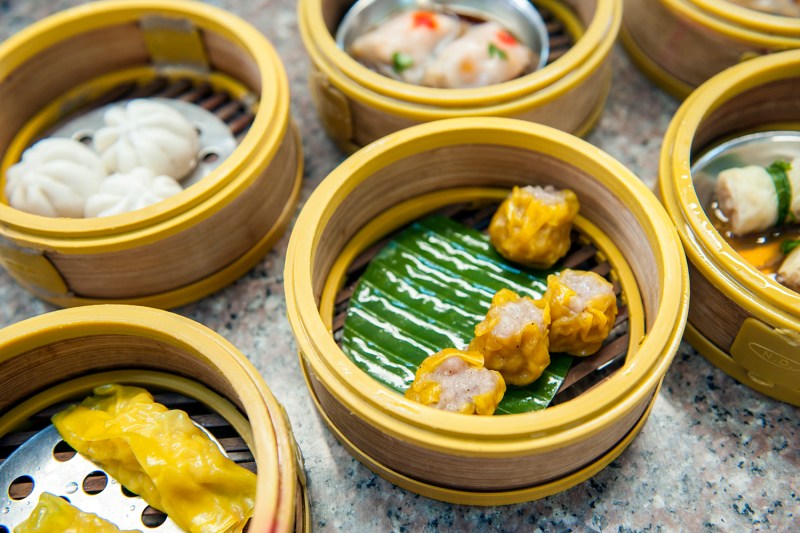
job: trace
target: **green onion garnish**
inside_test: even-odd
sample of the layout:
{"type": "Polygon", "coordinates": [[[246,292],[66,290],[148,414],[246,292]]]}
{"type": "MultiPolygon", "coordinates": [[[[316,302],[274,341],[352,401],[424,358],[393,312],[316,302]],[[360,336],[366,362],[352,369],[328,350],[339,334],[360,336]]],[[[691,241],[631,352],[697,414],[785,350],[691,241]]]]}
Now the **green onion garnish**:
{"type": "Polygon", "coordinates": [[[792,197],[792,193],[791,184],[786,173],[792,167],[787,161],[777,160],[766,168],[772,179],[777,194],[778,204],[778,216],[776,225],[780,225],[785,223],[791,214],[794,219],[793,213],[790,213],[790,208],[792,197]]]}
{"type": "Polygon", "coordinates": [[[781,243],[781,250],[785,256],[787,255],[800,245],[800,238],[795,240],[786,240],[781,243]]]}
{"type": "Polygon", "coordinates": [[[392,62],[393,70],[399,74],[411,67],[415,63],[412,57],[404,53],[400,52],[395,52],[392,56],[392,62]]]}
{"type": "Polygon", "coordinates": [[[503,60],[507,60],[508,58],[507,53],[498,47],[493,43],[490,42],[488,46],[488,51],[489,57],[497,57],[503,60]]]}

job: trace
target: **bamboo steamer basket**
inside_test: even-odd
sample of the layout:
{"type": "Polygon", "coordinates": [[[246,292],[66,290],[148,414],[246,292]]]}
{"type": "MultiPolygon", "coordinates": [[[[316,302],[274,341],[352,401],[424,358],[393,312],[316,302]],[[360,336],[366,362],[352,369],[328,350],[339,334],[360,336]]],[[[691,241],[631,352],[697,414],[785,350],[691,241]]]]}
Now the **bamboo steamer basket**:
{"type": "Polygon", "coordinates": [[[688,306],[688,274],[678,237],[659,202],[633,174],[603,152],[564,132],[518,120],[498,118],[460,118],[417,126],[394,134],[359,151],[334,170],[315,191],[300,214],[290,240],[285,273],[288,317],[297,341],[308,385],[319,411],[341,442],[368,468],[399,486],[435,499],[464,504],[493,505],[527,501],[556,493],[591,477],[621,453],[644,423],[659,384],[680,342],[688,306]],[[489,417],[468,417],[421,406],[386,388],[361,371],[340,349],[331,333],[332,301],[349,263],[362,250],[398,228],[445,205],[473,198],[478,190],[527,184],[549,184],[574,190],[580,198],[582,214],[616,245],[638,291],[644,312],[631,313],[631,321],[639,320],[645,336],[632,340],[623,368],[579,397],[537,412],[489,417]]]}
{"type": "Polygon", "coordinates": [[[662,147],[659,175],[659,186],[666,208],[676,225],[689,258],[692,293],[687,339],[710,361],[735,379],[764,394],[794,405],[800,405],[800,295],[763,275],[739,255],[718,233],[705,213],[692,180],[690,170],[693,158],[716,142],[754,131],[800,130],[800,51],[791,51],[751,61],[716,76],[703,85],[685,101],[672,120],[662,147]]]}
{"type": "Polygon", "coordinates": [[[254,266],[285,231],[297,200],[302,176],[302,156],[299,135],[290,123],[288,82],[282,65],[271,44],[254,28],[226,11],[196,2],[122,1],[92,3],[51,16],[16,34],[0,46],[0,177],[31,143],[60,124],[119,97],[148,96],[165,83],[164,95],[174,91],[176,85],[190,88],[179,99],[194,101],[227,120],[232,133],[239,133],[238,146],[206,176],[177,195],[145,209],[112,217],[89,219],[52,219],[19,211],[0,201],[0,261],[14,278],[40,298],[62,307],[96,303],[133,303],[159,307],[174,307],[200,298],[228,284],[254,266]]]}
{"type": "Polygon", "coordinates": [[[764,55],[800,47],[800,18],[774,15],[746,8],[724,0],[626,0],[620,37],[623,44],[636,65],[666,91],[679,99],[684,99],[698,86],[716,74],[743,61],[764,55]]]}
{"type": "Polygon", "coordinates": [[[551,34],[551,61],[544,68],[506,83],[475,89],[435,89],[399,82],[369,70],[337,47],[333,36],[339,22],[352,2],[344,0],[302,0],[297,4],[300,33],[311,60],[309,79],[312,98],[323,126],[331,138],[343,149],[351,152],[395,131],[429,121],[466,116],[496,116],[516,118],[544,124],[579,135],[586,135],[600,117],[610,88],[611,76],[610,51],[616,39],[621,19],[621,3],[613,0],[537,0],[534,4],[552,14],[547,26],[561,28],[557,39],[567,43],[561,51],[551,34]]]}
{"type": "Polygon", "coordinates": [[[216,333],[193,321],[168,312],[143,307],[122,305],[97,305],[53,312],[27,320],[0,330],[0,413],[0,443],[34,415],[65,400],[79,401],[98,385],[116,382],[179,393],[206,406],[230,423],[252,452],[258,472],[255,510],[248,531],[310,531],[310,517],[301,456],[294,440],[286,413],[270,392],[257,370],[237,349],[216,333]]]}

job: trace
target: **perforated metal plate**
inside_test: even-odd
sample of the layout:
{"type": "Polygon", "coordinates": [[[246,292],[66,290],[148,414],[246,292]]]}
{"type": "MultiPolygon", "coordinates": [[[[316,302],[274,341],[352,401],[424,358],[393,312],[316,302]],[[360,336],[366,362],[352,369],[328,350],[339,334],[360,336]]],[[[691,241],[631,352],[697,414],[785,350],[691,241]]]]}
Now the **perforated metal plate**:
{"type": "MultiPolygon", "coordinates": [[[[3,526],[9,531],[28,517],[37,504],[41,493],[46,492],[62,497],[83,511],[95,514],[113,523],[122,529],[132,529],[162,533],[181,532],[180,528],[169,518],[159,525],[160,517],[148,512],[152,509],[143,499],[127,491],[115,480],[92,462],[80,454],[58,453],[64,444],[55,427],[50,425],[29,439],[23,444],[0,465],[0,532],[3,526]]],[[[200,427],[224,453],[219,443],[208,431],[200,427]]]]}
{"type": "MultiPolygon", "coordinates": [[[[199,181],[210,173],[232,154],[237,146],[237,142],[229,126],[214,113],[196,104],[177,99],[153,97],[151,99],[168,106],[181,113],[197,129],[199,136],[199,148],[197,156],[198,164],[194,171],[180,182],[185,188],[199,181]]],[[[90,145],[95,132],[104,126],[104,114],[110,108],[123,106],[130,100],[122,100],[89,111],[73,118],[50,133],[49,136],[71,138],[90,145]]]]}

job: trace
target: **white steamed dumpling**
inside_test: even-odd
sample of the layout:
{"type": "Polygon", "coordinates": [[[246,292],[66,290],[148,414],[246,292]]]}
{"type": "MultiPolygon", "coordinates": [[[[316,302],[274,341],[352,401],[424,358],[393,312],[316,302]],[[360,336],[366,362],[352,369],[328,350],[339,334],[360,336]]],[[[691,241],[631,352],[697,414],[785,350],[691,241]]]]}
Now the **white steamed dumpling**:
{"type": "Polygon", "coordinates": [[[163,175],[158,175],[151,169],[144,167],[138,167],[129,172],[111,175],[103,181],[99,191],[88,198],[85,208],[85,217],[102,217],[115,215],[137,210],[159,202],[179,193],[183,190],[180,184],[173,178],[163,175]]]}
{"type": "Polygon", "coordinates": [[[146,167],[151,169],[157,174],[166,175],[179,180],[183,178],[196,166],[199,143],[198,135],[194,127],[181,113],[165,104],[150,100],[139,99],[128,102],[125,106],[112,107],[104,115],[106,126],[96,132],[94,138],[94,146],[100,155],[109,173],[127,173],[138,167],[146,167]]]}
{"type": "Polygon", "coordinates": [[[103,162],[91,149],[74,140],[62,138],[48,138],[38,142],[23,152],[21,161],[11,166],[7,171],[5,192],[9,203],[13,208],[42,216],[79,218],[83,216],[86,199],[98,190],[106,175],[103,162]]]}

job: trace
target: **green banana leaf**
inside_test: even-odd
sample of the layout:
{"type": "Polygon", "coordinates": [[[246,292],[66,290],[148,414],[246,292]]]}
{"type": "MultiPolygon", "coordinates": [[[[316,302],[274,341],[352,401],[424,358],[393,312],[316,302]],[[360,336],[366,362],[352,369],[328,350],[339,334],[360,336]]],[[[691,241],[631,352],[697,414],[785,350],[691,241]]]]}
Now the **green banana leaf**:
{"type": "MultiPolygon", "coordinates": [[[[443,216],[435,215],[414,223],[395,237],[371,261],[352,296],[346,316],[342,337],[342,350],[364,371],[380,382],[402,394],[412,383],[417,368],[426,357],[448,347],[464,348],[471,341],[475,325],[485,317],[494,294],[503,287],[537,299],[546,291],[546,277],[554,271],[523,269],[500,256],[489,242],[488,236],[443,216]]],[[[500,414],[519,413],[544,409],[552,400],[570,368],[572,357],[564,354],[551,354],[551,363],[537,381],[525,387],[510,386],[496,412],[500,414]]]]}

